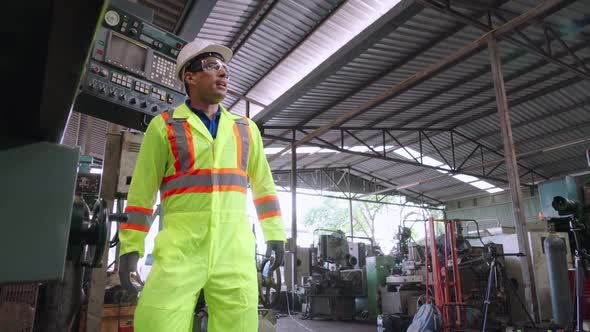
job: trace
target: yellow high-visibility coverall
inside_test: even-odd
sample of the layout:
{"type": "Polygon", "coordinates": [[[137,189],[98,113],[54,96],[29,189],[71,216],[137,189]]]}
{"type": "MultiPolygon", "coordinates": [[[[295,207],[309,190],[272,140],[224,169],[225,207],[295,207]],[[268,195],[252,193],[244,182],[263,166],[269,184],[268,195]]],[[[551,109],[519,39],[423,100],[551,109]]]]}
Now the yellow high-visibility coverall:
{"type": "Polygon", "coordinates": [[[206,301],[209,307],[209,330],[213,332],[257,331],[258,321],[257,308],[258,304],[257,275],[255,261],[255,240],[248,221],[246,195],[249,180],[265,241],[286,239],[274,183],[264,152],[260,133],[255,123],[248,119],[231,114],[222,108],[217,135],[215,140],[200,119],[183,103],[174,110],[157,116],[150,123],[146,131],[128,193],[127,222],[121,225],[120,236],[121,247],[120,255],[136,251],[143,257],[145,237],[150,228],[149,219],[159,189],[163,210],[163,230],[157,235],[153,254],[154,264],[140,297],[133,325],[137,332],[175,331],[185,332],[192,331],[193,313],[200,290],[205,289],[206,301]]]}

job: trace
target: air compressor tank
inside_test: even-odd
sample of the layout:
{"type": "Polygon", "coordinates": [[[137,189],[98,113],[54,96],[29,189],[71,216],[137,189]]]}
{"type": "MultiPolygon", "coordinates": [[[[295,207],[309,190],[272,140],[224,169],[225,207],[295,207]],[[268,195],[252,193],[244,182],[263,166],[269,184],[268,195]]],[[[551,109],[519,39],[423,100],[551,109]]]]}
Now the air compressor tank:
{"type": "Polygon", "coordinates": [[[544,241],[544,248],[546,256],[549,281],[549,285],[554,323],[562,327],[568,327],[572,321],[573,308],[572,307],[572,297],[568,274],[566,250],[565,241],[560,237],[554,234],[550,234],[544,241]]]}

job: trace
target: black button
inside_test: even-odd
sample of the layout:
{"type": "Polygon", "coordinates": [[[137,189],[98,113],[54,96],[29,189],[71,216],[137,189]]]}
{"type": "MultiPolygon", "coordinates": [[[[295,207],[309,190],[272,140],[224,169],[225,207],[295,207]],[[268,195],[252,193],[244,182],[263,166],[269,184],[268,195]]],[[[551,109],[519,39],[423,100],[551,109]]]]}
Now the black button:
{"type": "Polygon", "coordinates": [[[156,105],[154,105],[151,109],[152,112],[155,113],[158,111],[158,106],[156,105]]]}
{"type": "Polygon", "coordinates": [[[147,106],[147,105],[146,101],[142,101],[140,104],[141,109],[142,108],[146,108],[147,106]]]}
{"type": "Polygon", "coordinates": [[[129,101],[129,103],[133,105],[136,104],[137,101],[136,98],[131,98],[129,101]]]}

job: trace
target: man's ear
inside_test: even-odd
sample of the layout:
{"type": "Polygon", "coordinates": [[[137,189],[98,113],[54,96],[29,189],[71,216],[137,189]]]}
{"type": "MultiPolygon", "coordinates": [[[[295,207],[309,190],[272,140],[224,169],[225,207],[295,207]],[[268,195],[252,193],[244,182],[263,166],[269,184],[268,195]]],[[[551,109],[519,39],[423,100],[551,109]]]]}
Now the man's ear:
{"type": "Polygon", "coordinates": [[[189,72],[185,72],[184,75],[184,83],[186,84],[190,82],[192,82],[193,79],[194,81],[195,75],[193,75],[193,74],[189,72]]]}

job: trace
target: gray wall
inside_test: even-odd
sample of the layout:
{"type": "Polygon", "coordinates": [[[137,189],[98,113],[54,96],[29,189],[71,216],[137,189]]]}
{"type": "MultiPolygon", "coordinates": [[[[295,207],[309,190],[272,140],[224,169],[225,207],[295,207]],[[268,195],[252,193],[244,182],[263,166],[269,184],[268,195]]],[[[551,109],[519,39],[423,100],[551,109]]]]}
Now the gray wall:
{"type": "MultiPolygon", "coordinates": [[[[501,193],[484,195],[482,196],[451,201],[446,204],[446,218],[451,219],[476,219],[479,223],[481,228],[502,227],[514,227],[514,217],[509,190],[501,193]]],[[[541,196],[537,190],[531,194],[530,190],[523,189],[524,206],[526,222],[535,222],[540,220],[539,214],[543,211],[541,201],[541,196]]],[[[539,186],[548,198],[550,204],[552,196],[559,195],[566,195],[551,185],[566,181],[568,179],[564,178],[559,180],[548,181],[539,186]]],[[[590,183],[590,174],[570,178],[574,184],[577,199],[583,201],[583,195],[582,188],[584,184],[590,183]]],[[[472,229],[474,224],[466,224],[467,228],[472,229]]],[[[544,214],[549,218],[551,215],[544,214]]]]}
{"type": "MultiPolygon", "coordinates": [[[[507,191],[505,192],[483,196],[452,201],[446,204],[446,218],[451,219],[475,219],[480,223],[480,228],[501,227],[514,227],[514,217],[510,195],[507,191]]],[[[539,212],[541,212],[541,206],[539,196],[536,191],[532,197],[529,191],[523,192],[524,200],[524,209],[527,222],[534,222],[539,220],[539,212]]],[[[471,228],[468,223],[466,227],[471,228]]]]}

